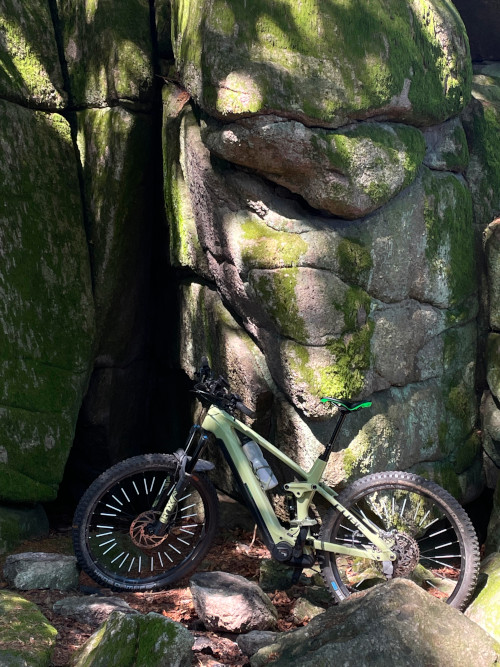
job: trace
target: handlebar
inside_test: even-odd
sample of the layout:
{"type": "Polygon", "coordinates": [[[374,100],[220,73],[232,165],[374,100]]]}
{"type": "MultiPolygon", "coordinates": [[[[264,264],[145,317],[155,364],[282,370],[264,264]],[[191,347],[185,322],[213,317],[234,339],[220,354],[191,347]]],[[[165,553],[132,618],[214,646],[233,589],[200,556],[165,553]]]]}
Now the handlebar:
{"type": "Polygon", "coordinates": [[[251,418],[255,418],[255,412],[242,403],[240,395],[231,393],[229,383],[221,375],[217,378],[214,377],[207,358],[203,356],[200,363],[200,368],[195,374],[198,380],[193,391],[201,398],[209,402],[217,405],[231,414],[236,408],[245,415],[251,418]]]}

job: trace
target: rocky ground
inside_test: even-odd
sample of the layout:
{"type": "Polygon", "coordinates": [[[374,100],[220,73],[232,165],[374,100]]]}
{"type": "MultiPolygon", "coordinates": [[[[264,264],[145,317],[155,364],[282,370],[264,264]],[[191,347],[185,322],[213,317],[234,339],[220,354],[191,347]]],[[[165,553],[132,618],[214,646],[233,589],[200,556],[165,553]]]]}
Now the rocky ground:
{"type": "MultiPolygon", "coordinates": [[[[218,664],[240,666],[249,664],[248,658],[240,650],[235,642],[235,636],[228,633],[206,632],[195,614],[188,579],[181,580],[176,588],[154,593],[117,593],[98,587],[86,574],[81,573],[78,591],[36,590],[21,592],[22,597],[34,602],[58,632],[52,663],[54,667],[62,667],[68,664],[73,653],[82,646],[95,630],[96,626],[57,614],[53,609],[54,603],[71,595],[86,596],[97,593],[101,596],[123,599],[133,608],[142,613],[156,612],[179,622],[194,633],[200,650],[195,652],[194,665],[210,666],[218,664]]],[[[202,565],[202,571],[223,571],[241,575],[252,581],[258,581],[261,561],[269,557],[269,552],[253,534],[239,529],[233,529],[220,534],[202,565]]],[[[304,584],[299,584],[288,590],[271,592],[269,596],[278,612],[278,630],[283,631],[308,624],[308,617],[298,620],[293,615],[294,604],[304,591],[304,584]]],[[[25,542],[12,552],[72,553],[71,539],[67,531],[60,532],[53,530],[47,539],[25,542]]],[[[8,588],[2,573],[5,555],[0,560],[0,589],[8,588]]]]}

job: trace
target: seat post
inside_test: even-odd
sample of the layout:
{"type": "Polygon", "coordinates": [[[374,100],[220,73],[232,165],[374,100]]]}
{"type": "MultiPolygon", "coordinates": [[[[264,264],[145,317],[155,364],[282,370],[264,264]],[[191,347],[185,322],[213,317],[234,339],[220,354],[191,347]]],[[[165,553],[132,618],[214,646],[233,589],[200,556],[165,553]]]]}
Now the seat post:
{"type": "Polygon", "coordinates": [[[338,419],[336,423],[332,434],[328,443],[325,447],[324,451],[319,457],[319,459],[327,462],[332,451],[337,438],[343,423],[348,413],[348,410],[340,408],[340,414],[338,419]]]}

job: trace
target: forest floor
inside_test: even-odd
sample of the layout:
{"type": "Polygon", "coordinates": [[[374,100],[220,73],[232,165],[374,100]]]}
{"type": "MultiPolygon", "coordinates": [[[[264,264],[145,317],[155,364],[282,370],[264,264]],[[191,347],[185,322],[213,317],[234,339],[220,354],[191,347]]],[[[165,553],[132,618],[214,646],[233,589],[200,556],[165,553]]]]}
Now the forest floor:
{"type": "MultiPolygon", "coordinates": [[[[85,574],[81,572],[79,589],[75,591],[41,590],[21,591],[23,597],[37,604],[44,615],[58,631],[52,662],[53,667],[66,667],[72,655],[89,637],[97,628],[57,614],[52,609],[57,600],[76,595],[83,596],[93,592],[103,596],[118,597],[124,600],[133,608],[142,613],[156,612],[182,624],[196,635],[208,638],[210,647],[203,652],[195,652],[193,663],[196,667],[208,667],[217,665],[238,666],[249,665],[248,658],[242,654],[235,643],[236,635],[206,632],[195,614],[188,579],[180,580],[176,586],[164,591],[148,593],[116,593],[100,587],[85,574]]],[[[236,530],[222,532],[215,541],[198,571],[223,571],[241,575],[250,580],[258,582],[261,559],[270,557],[268,550],[252,533],[236,530]]],[[[299,623],[294,620],[291,612],[294,602],[302,593],[305,587],[298,585],[286,591],[277,591],[268,594],[278,612],[278,630],[283,631],[307,624],[307,620],[299,623]]],[[[12,553],[37,552],[73,554],[69,532],[52,531],[48,538],[21,543],[12,553]]],[[[0,589],[8,587],[3,577],[5,555],[0,558],[0,589]]]]}

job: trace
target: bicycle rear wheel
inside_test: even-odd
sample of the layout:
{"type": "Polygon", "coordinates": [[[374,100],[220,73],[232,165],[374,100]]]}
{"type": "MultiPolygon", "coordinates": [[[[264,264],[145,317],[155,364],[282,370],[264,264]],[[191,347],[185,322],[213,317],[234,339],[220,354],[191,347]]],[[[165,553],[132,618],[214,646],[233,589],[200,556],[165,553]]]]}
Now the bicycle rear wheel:
{"type": "MultiPolygon", "coordinates": [[[[433,595],[440,598],[455,608],[463,609],[475,589],[479,567],[479,547],[474,529],[465,511],[450,494],[433,482],[409,473],[391,471],[373,474],[358,480],[338,496],[337,500],[356,517],[372,524],[384,534],[395,539],[395,550],[398,556],[392,576],[409,578],[433,595]]],[[[320,560],[323,578],[333,597],[340,600],[357,591],[387,580],[381,563],[370,559],[357,558],[321,551],[320,560]]],[[[370,548],[370,542],[352,523],[337,510],[332,509],[324,517],[319,539],[344,545],[370,548]]]]}
{"type": "Polygon", "coordinates": [[[129,591],[155,590],[165,587],[192,572],[205,556],[215,535],[218,519],[218,502],[215,490],[209,480],[196,473],[189,476],[184,490],[177,502],[168,532],[163,536],[148,535],[147,526],[158,518],[162,509],[155,504],[163,492],[174,488],[177,481],[177,462],[171,455],[150,454],[131,458],[114,466],[102,474],[87,490],[76,509],[73,525],[73,540],[76,557],[83,570],[97,582],[114,590],[129,591]]]}

